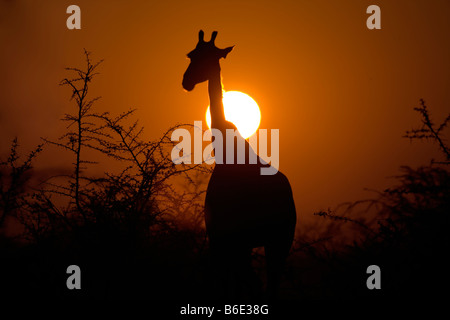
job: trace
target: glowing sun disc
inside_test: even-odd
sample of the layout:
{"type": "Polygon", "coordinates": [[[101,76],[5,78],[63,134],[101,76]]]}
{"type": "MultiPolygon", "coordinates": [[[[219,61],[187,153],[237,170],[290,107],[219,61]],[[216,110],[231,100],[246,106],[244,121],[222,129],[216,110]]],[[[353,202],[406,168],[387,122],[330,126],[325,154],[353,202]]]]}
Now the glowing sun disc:
{"type": "MultiPolygon", "coordinates": [[[[247,94],[237,91],[226,91],[223,96],[224,111],[226,120],[232,122],[237,128],[242,137],[246,139],[255,133],[259,126],[261,119],[261,115],[259,107],[255,100],[254,100],[247,94]]],[[[211,128],[211,122],[210,107],[208,106],[206,113],[206,121],[209,128],[211,128]]]]}

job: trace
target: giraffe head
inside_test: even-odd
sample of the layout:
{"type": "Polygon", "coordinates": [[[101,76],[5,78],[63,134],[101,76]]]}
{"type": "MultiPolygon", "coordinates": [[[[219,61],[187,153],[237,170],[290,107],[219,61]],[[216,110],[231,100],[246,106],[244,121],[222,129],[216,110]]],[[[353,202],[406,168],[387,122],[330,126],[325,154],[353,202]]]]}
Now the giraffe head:
{"type": "Polygon", "coordinates": [[[215,46],[215,39],[217,35],[217,31],[213,31],[210,42],[204,42],[204,32],[200,29],[199,35],[199,39],[195,49],[186,55],[191,61],[183,77],[182,85],[185,90],[189,91],[193,90],[196,84],[209,80],[211,77],[220,73],[220,67],[219,60],[226,57],[233,47],[228,47],[224,49],[220,49],[215,46]]]}

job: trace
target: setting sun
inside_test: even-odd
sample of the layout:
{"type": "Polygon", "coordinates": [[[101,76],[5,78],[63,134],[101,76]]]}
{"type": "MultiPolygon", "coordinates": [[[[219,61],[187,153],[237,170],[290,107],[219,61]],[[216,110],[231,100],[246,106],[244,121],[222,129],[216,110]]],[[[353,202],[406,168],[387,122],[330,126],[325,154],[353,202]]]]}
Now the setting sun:
{"type": "MultiPolygon", "coordinates": [[[[246,94],[238,91],[229,91],[224,93],[223,101],[226,119],[236,125],[237,128],[241,135],[246,139],[255,133],[259,126],[261,118],[261,115],[259,107],[255,100],[246,94]]],[[[206,121],[209,128],[211,127],[211,119],[209,105],[206,112],[206,121]]]]}

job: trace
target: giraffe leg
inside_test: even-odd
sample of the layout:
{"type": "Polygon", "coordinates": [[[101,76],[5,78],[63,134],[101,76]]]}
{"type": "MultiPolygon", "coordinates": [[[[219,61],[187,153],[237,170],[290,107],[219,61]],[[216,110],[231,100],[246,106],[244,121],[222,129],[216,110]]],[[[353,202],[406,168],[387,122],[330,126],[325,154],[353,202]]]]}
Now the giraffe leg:
{"type": "Polygon", "coordinates": [[[249,291],[249,297],[253,299],[259,300],[262,298],[263,288],[262,280],[261,279],[258,275],[253,267],[252,262],[253,261],[252,250],[250,250],[248,257],[248,263],[246,264],[247,268],[243,271],[245,271],[244,275],[249,291]]]}
{"type": "Polygon", "coordinates": [[[266,265],[267,275],[267,297],[270,299],[277,299],[278,297],[280,283],[286,260],[289,254],[290,249],[292,241],[275,241],[265,246],[266,265]]]}
{"type": "Polygon", "coordinates": [[[236,298],[243,298],[256,299],[261,298],[262,289],[262,285],[261,280],[258,276],[253,268],[252,263],[252,248],[240,248],[235,255],[236,258],[234,266],[234,271],[236,283],[236,298]]]}
{"type": "Polygon", "coordinates": [[[228,298],[230,294],[230,270],[229,265],[226,260],[227,254],[227,250],[226,246],[219,244],[221,243],[211,241],[210,244],[209,257],[210,255],[209,264],[210,283],[211,289],[211,296],[207,296],[210,298],[221,300],[228,298]]]}
{"type": "Polygon", "coordinates": [[[241,245],[237,245],[229,241],[210,241],[210,259],[211,283],[215,298],[219,299],[242,298],[248,279],[249,273],[249,269],[251,269],[251,249],[243,249],[241,245]]]}

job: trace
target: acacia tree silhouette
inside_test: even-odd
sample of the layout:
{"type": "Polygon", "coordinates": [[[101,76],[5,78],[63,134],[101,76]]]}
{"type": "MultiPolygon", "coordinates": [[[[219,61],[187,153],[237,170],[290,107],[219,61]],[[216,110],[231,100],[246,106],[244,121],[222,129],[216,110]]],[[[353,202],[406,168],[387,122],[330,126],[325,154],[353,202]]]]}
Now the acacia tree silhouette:
{"type": "Polygon", "coordinates": [[[86,69],[74,68],[65,68],[77,75],[73,78],[64,78],[60,85],[69,87],[72,91],[71,100],[75,100],[76,112],[65,114],[62,121],[67,122],[67,131],[55,141],[44,138],[45,143],[56,146],[73,154],[73,175],[52,177],[43,183],[43,187],[33,195],[36,201],[27,206],[32,214],[21,220],[25,221],[35,220],[37,211],[46,212],[48,222],[58,220],[70,226],[75,224],[97,222],[108,215],[104,211],[108,209],[118,212],[109,213],[109,217],[116,215],[138,220],[148,213],[148,223],[162,222],[157,218],[169,210],[167,204],[163,205],[163,198],[169,195],[172,199],[175,191],[170,182],[171,177],[182,175],[187,179],[192,179],[190,172],[209,172],[204,166],[198,165],[188,166],[184,164],[176,166],[172,163],[169,152],[173,144],[170,138],[171,132],[182,125],[174,126],[165,132],[161,138],[155,141],[146,141],[141,138],[144,128],[136,121],[127,126],[127,122],[136,110],[129,110],[115,117],[106,112],[101,113],[93,111],[93,105],[101,97],[89,98],[89,85],[97,74],[97,68],[102,61],[92,63],[90,53],[85,50],[86,69]],[[88,148],[114,159],[121,168],[117,173],[107,172],[104,177],[95,177],[85,173],[88,165],[97,165],[98,161],[89,160],[86,156],[88,148]],[[65,208],[59,208],[51,199],[55,194],[70,199],[65,208]],[[60,183],[61,178],[67,179],[60,183]]]}
{"type": "MultiPolygon", "coordinates": [[[[90,53],[85,50],[85,68],[66,68],[76,76],[61,80],[61,85],[70,89],[75,108],[63,116],[62,121],[67,123],[66,131],[56,141],[44,138],[44,146],[56,146],[56,151],[68,151],[73,157],[71,173],[49,177],[30,190],[26,183],[32,168],[31,164],[43,146],[38,146],[21,165],[17,153],[18,142],[14,140],[9,158],[1,162],[0,179],[1,223],[8,216],[14,216],[25,228],[21,236],[31,248],[29,259],[21,268],[34,264],[38,266],[33,272],[40,275],[29,281],[23,280],[23,286],[48,287],[50,291],[65,294],[65,280],[55,280],[56,275],[61,276],[67,266],[77,261],[91,272],[92,287],[83,293],[89,296],[132,295],[162,296],[172,294],[174,286],[179,294],[188,288],[182,284],[188,278],[179,264],[194,264],[194,254],[205,244],[204,227],[200,224],[202,213],[200,209],[204,188],[200,182],[204,175],[211,171],[204,165],[174,165],[169,156],[174,145],[170,138],[172,131],[184,125],[177,125],[170,128],[158,140],[150,141],[143,139],[144,128],[132,119],[136,111],[132,109],[115,116],[105,112],[97,112],[94,108],[99,97],[91,98],[89,86],[98,74],[97,70],[102,61],[92,62],[90,53]],[[108,161],[108,170],[102,174],[89,171],[99,162],[108,161]],[[155,291],[149,291],[144,288],[150,281],[155,291]],[[128,278],[140,277],[139,281],[124,281],[128,278]],[[49,287],[49,283],[59,283],[59,288],[49,287]],[[122,281],[122,285],[112,285],[113,280],[122,281]],[[117,269],[127,274],[117,277],[117,269]],[[39,252],[36,257],[31,252],[39,252]]],[[[190,272],[198,272],[190,265],[190,272]]]]}
{"type": "Polygon", "coordinates": [[[82,70],[74,67],[67,68],[65,69],[76,73],[76,77],[72,78],[64,78],[59,85],[71,87],[72,93],[71,100],[75,100],[77,108],[77,112],[73,114],[67,112],[61,121],[68,122],[67,129],[69,130],[60,137],[57,142],[46,139],[42,139],[47,143],[52,144],[67,150],[74,154],[75,158],[74,165],[74,175],[69,188],[58,186],[62,193],[66,192],[74,201],[77,209],[85,221],[87,220],[84,209],[81,203],[80,185],[83,178],[81,175],[83,167],[81,166],[94,162],[82,159],[82,149],[86,148],[95,148],[93,143],[101,141],[105,136],[103,132],[104,126],[99,126],[89,121],[93,118],[99,117],[99,114],[91,112],[93,105],[100,97],[96,97],[91,99],[88,98],[89,88],[89,84],[98,73],[96,71],[97,67],[101,64],[103,60],[93,64],[89,56],[89,52],[84,50],[86,61],[86,70],[82,70]]]}
{"type": "MultiPolygon", "coordinates": [[[[366,288],[361,280],[367,266],[376,263],[383,268],[383,290],[375,294],[387,297],[424,297],[425,292],[428,297],[439,298],[439,287],[446,287],[449,283],[445,269],[446,253],[450,248],[450,238],[448,232],[450,225],[450,174],[448,170],[449,160],[449,150],[444,137],[444,130],[450,120],[450,114],[437,128],[434,124],[424,100],[420,100],[421,107],[414,108],[420,115],[423,124],[421,128],[407,131],[404,137],[411,139],[426,139],[437,143],[445,160],[441,161],[432,160],[429,166],[421,166],[415,169],[407,166],[401,166],[402,173],[396,177],[398,184],[377,193],[377,198],[341,204],[333,210],[321,211],[313,213],[332,222],[319,244],[339,238],[344,224],[351,224],[354,228],[353,242],[339,250],[335,243],[333,252],[325,247],[307,247],[311,256],[324,268],[324,286],[331,296],[358,298],[376,295],[366,288]]],[[[305,246],[301,242],[294,247],[294,252],[302,250],[305,246]]]]}

